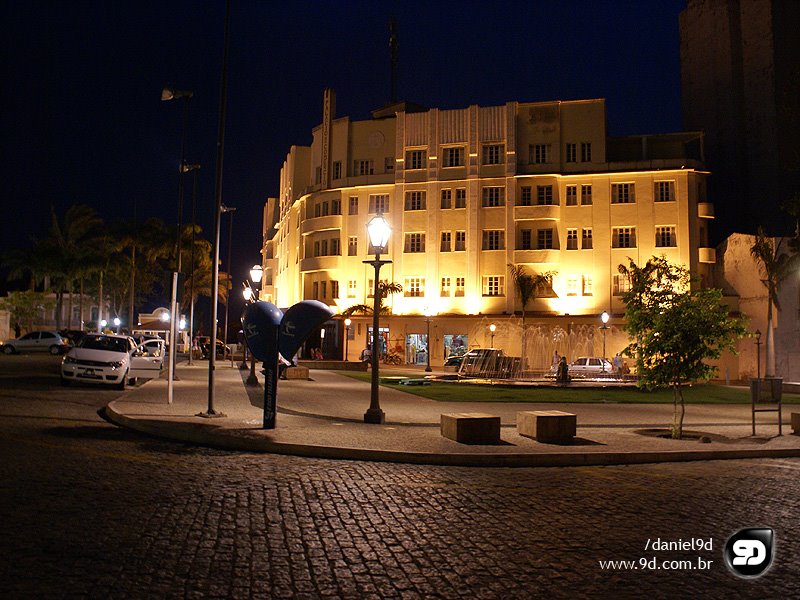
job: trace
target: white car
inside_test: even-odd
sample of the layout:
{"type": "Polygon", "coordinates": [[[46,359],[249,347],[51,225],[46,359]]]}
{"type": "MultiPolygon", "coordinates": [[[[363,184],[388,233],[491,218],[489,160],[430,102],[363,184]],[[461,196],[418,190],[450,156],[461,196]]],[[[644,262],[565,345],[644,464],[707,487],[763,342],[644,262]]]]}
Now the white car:
{"type": "Polygon", "coordinates": [[[604,372],[610,375],[613,374],[613,366],[611,362],[604,358],[596,357],[580,357],[573,361],[569,366],[569,374],[573,376],[589,375],[593,375],[604,372]]]}
{"type": "Polygon", "coordinates": [[[61,354],[69,347],[66,341],[58,333],[49,331],[34,331],[26,334],[16,339],[3,342],[2,349],[5,354],[12,354],[24,352],[46,351],[53,355],[61,354]]]}
{"type": "Polygon", "coordinates": [[[133,384],[137,378],[150,379],[158,377],[163,366],[163,340],[149,340],[138,347],[131,337],[123,335],[101,334],[87,334],[64,357],[61,367],[61,384],[67,386],[73,381],[112,385],[119,389],[124,389],[127,382],[133,384]]]}

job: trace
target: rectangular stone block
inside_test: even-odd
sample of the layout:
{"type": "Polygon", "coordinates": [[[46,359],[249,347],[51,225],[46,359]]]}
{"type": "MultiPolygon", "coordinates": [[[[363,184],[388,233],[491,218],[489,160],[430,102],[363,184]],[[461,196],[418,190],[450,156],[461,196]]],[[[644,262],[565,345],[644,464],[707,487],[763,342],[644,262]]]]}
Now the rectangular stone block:
{"type": "Polygon", "coordinates": [[[517,428],[519,435],[533,438],[542,443],[570,443],[576,435],[577,423],[577,415],[555,410],[548,411],[523,411],[517,412],[517,428]]]}
{"type": "Polygon", "coordinates": [[[795,435],[800,435],[800,413],[793,412],[791,415],[791,426],[795,435]]]}
{"type": "Polygon", "coordinates": [[[500,443],[500,417],[485,413],[450,413],[441,415],[440,431],[442,436],[464,444],[480,444],[491,445],[500,443]]]}
{"type": "Polygon", "coordinates": [[[285,376],[287,380],[309,380],[309,369],[305,367],[299,366],[297,367],[287,367],[285,371],[285,376]]]}

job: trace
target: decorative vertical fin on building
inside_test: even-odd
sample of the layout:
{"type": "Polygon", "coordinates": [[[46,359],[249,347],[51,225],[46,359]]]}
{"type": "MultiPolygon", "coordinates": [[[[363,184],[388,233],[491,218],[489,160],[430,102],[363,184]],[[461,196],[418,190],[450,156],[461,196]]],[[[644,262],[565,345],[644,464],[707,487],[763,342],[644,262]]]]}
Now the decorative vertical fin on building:
{"type": "Polygon", "coordinates": [[[324,189],[330,188],[331,184],[331,142],[332,122],[335,117],[335,109],[336,95],[334,90],[330,88],[326,88],[324,94],[323,118],[322,129],[322,158],[321,171],[322,173],[321,182],[324,189]]]}

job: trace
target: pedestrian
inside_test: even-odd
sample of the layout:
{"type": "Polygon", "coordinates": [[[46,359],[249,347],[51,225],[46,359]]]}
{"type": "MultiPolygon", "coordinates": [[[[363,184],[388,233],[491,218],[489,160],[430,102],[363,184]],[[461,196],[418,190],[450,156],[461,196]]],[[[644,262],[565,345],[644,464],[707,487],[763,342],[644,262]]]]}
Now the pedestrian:
{"type": "Polygon", "coordinates": [[[21,337],[21,328],[19,323],[15,322],[14,326],[15,338],[17,338],[21,337]]]}
{"type": "Polygon", "coordinates": [[[557,370],[559,366],[560,360],[561,358],[558,353],[555,349],[554,352],[552,362],[552,366],[553,370],[557,370]]]}
{"type": "Polygon", "coordinates": [[[361,352],[360,355],[360,360],[363,362],[367,363],[371,362],[372,354],[372,353],[370,348],[368,344],[361,352]]]}
{"type": "Polygon", "coordinates": [[[557,376],[556,378],[558,383],[566,384],[570,382],[569,369],[566,358],[565,356],[561,357],[557,367],[557,376]]]}
{"type": "Polygon", "coordinates": [[[623,362],[622,357],[618,351],[612,359],[613,370],[616,377],[622,377],[623,362]]]}

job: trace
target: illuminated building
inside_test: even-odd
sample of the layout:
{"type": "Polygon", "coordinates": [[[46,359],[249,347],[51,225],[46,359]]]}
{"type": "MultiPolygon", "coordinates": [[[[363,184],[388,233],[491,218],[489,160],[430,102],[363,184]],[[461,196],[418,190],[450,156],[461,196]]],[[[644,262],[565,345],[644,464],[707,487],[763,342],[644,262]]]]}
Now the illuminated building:
{"type": "MultiPolygon", "coordinates": [[[[604,99],[528,103],[514,102],[492,107],[473,106],[457,110],[426,109],[402,103],[374,112],[372,120],[352,121],[347,117],[335,118],[334,93],[326,91],[323,123],[314,129],[311,146],[292,146],[281,171],[280,196],[267,202],[264,226],[265,294],[281,308],[304,299],[318,299],[340,312],[356,304],[371,304],[373,268],[361,262],[369,258],[365,226],[369,218],[382,210],[393,229],[382,277],[402,285],[403,292],[386,298],[392,314],[381,319],[381,327],[388,327],[389,349],[397,348],[407,362],[425,363],[426,313],[431,314],[432,364],[439,367],[450,352],[490,344],[489,323],[496,323],[495,345],[518,357],[521,351],[521,305],[509,275],[509,264],[522,265],[531,273],[556,272],[551,292],[526,306],[527,341],[525,356],[531,369],[548,367],[554,349],[571,357],[601,353],[600,313],[612,313],[607,350],[613,355],[628,338],[619,329],[624,308],[620,296],[627,284],[616,268],[630,257],[638,264],[659,253],[705,277],[716,256],[706,239],[713,208],[707,200],[701,133],[681,133],[608,139],[604,99]]],[[[349,359],[356,361],[368,338],[368,317],[353,316],[349,359]]],[[[326,356],[341,357],[343,327],[331,323],[332,335],[325,334],[326,356]]]]}

